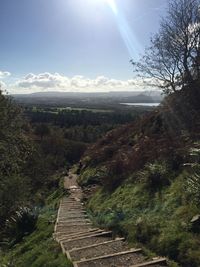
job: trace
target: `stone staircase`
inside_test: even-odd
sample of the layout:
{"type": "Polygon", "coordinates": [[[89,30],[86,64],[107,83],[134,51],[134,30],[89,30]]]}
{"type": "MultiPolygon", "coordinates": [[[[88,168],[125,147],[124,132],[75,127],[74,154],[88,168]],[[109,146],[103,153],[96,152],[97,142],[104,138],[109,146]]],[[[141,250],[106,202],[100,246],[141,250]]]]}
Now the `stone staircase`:
{"type": "Polygon", "coordinates": [[[147,266],[158,267],[167,266],[167,262],[165,258],[161,258],[147,259],[143,253],[142,249],[130,249],[124,238],[114,238],[112,232],[94,227],[87,216],[87,214],[81,201],[82,197],[82,192],[76,181],[77,176],[71,173],[65,179],[64,187],[70,191],[70,197],[65,197],[61,200],[54,232],[54,239],[60,243],[63,252],[73,263],[74,267],[138,267],[147,266]]]}

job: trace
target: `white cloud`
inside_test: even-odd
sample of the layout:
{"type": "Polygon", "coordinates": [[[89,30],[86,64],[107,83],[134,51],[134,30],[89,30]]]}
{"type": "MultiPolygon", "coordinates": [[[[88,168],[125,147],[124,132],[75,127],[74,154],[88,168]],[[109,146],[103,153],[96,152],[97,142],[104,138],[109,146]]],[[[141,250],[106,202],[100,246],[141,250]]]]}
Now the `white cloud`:
{"type": "Polygon", "coordinates": [[[6,71],[0,71],[0,79],[5,78],[11,75],[11,73],[6,71]]]}
{"type": "Polygon", "coordinates": [[[132,79],[126,80],[114,79],[110,79],[104,76],[99,76],[94,79],[89,78],[79,75],[71,77],[72,78],[56,73],[52,74],[52,73],[45,72],[37,75],[32,73],[27,74],[24,78],[18,80],[12,87],[15,92],[22,92],[26,93],[42,91],[61,91],[70,92],[74,91],[79,92],[93,92],[120,91],[124,91],[139,90],[146,89],[146,86],[141,79],[132,79]]]}
{"type": "Polygon", "coordinates": [[[6,83],[1,80],[4,79],[10,76],[12,74],[10,72],[4,71],[0,71],[0,90],[6,91],[7,88],[6,83]]]}
{"type": "Polygon", "coordinates": [[[5,90],[6,88],[6,84],[2,81],[0,81],[0,88],[1,90],[5,90]]]}

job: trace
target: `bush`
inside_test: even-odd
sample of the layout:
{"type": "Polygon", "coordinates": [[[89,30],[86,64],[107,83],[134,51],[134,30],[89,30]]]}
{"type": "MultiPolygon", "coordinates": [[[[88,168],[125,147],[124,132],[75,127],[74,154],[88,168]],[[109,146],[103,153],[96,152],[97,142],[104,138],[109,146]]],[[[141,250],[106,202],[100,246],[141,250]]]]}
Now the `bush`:
{"type": "Polygon", "coordinates": [[[85,186],[91,185],[94,184],[102,184],[102,180],[105,176],[106,172],[106,168],[104,167],[101,167],[97,168],[89,168],[83,171],[79,177],[79,179],[78,181],[80,185],[85,186]]]}
{"type": "Polygon", "coordinates": [[[143,171],[139,172],[139,177],[141,182],[144,182],[145,185],[150,192],[154,193],[158,191],[161,191],[163,187],[170,184],[168,167],[167,166],[165,162],[162,162],[156,161],[153,163],[148,163],[145,167],[143,171]]]}
{"type": "Polygon", "coordinates": [[[106,228],[108,229],[112,229],[113,232],[118,234],[122,232],[120,224],[121,224],[125,217],[124,212],[120,209],[114,210],[116,209],[108,209],[103,212],[98,213],[96,220],[96,221],[98,225],[102,225],[106,228]]]}
{"type": "Polygon", "coordinates": [[[17,211],[16,211],[14,215],[9,219],[7,220],[6,225],[6,233],[5,233],[8,237],[10,245],[13,245],[19,242],[23,239],[23,237],[28,235],[32,233],[35,229],[38,218],[38,210],[34,208],[35,209],[31,209],[27,207],[22,207],[17,211]]]}
{"type": "Polygon", "coordinates": [[[198,148],[193,148],[191,151],[191,155],[193,158],[192,163],[186,164],[189,165],[191,167],[190,174],[186,181],[186,189],[189,194],[190,194],[191,198],[195,204],[200,205],[200,149],[198,148]]]}
{"type": "Polygon", "coordinates": [[[139,217],[137,221],[136,220],[135,231],[135,238],[138,242],[146,244],[146,243],[150,242],[153,237],[159,234],[159,223],[157,222],[150,221],[145,218],[139,217]]]}

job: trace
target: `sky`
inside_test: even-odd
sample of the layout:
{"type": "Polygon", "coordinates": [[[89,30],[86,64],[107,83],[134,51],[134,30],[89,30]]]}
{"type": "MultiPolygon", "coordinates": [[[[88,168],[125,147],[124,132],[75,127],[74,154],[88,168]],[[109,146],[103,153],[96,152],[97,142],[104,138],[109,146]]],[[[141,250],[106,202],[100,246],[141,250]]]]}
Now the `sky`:
{"type": "Polygon", "coordinates": [[[75,91],[79,92],[88,91],[124,91],[137,90],[143,88],[142,82],[135,78],[130,62],[131,58],[137,61],[144,52],[144,48],[149,45],[151,35],[158,31],[161,17],[165,15],[168,0],[14,0],[0,0],[0,81],[2,88],[11,93],[29,93],[41,91],[75,91]]]}

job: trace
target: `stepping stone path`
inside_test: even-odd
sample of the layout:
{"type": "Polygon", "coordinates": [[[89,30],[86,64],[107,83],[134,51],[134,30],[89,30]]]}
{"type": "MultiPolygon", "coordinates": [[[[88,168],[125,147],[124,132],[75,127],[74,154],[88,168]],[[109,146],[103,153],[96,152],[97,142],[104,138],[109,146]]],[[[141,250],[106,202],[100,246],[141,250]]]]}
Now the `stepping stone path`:
{"type": "Polygon", "coordinates": [[[74,267],[140,267],[147,266],[158,267],[167,266],[166,258],[156,258],[149,260],[144,256],[142,249],[130,249],[124,238],[114,238],[112,233],[113,232],[98,228],[94,226],[87,216],[83,203],[81,202],[82,198],[82,191],[76,182],[77,176],[70,172],[68,176],[65,178],[64,185],[65,188],[70,191],[70,197],[65,197],[61,200],[54,232],[54,239],[60,243],[63,252],[73,263],[74,267]]]}

